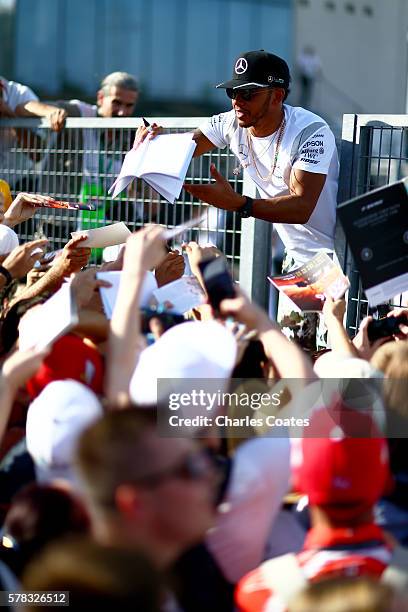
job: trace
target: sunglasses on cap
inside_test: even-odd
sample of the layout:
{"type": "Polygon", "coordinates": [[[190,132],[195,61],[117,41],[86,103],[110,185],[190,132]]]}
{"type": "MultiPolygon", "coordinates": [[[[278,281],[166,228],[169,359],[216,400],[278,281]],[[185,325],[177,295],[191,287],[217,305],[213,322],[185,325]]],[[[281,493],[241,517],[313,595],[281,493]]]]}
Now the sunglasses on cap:
{"type": "Polygon", "coordinates": [[[227,88],[226,90],[227,96],[231,99],[235,100],[238,95],[246,102],[250,101],[255,95],[261,91],[269,90],[273,88],[267,87],[263,88],[259,87],[260,88],[246,89],[237,89],[227,88]]]}

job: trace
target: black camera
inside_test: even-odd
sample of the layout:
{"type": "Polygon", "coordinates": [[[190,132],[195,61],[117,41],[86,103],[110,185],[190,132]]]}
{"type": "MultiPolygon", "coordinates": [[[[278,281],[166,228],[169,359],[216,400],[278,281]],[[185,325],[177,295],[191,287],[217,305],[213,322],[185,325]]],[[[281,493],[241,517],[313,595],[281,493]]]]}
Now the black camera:
{"type": "Polygon", "coordinates": [[[400,334],[401,332],[399,328],[400,324],[408,325],[408,317],[404,314],[397,316],[392,316],[370,321],[367,328],[368,339],[371,343],[378,339],[400,334]]]}
{"type": "Polygon", "coordinates": [[[217,257],[201,261],[199,266],[207,293],[209,302],[215,311],[218,311],[221,301],[227,298],[232,298],[236,296],[233,280],[227,267],[226,261],[224,257],[217,257]]]}

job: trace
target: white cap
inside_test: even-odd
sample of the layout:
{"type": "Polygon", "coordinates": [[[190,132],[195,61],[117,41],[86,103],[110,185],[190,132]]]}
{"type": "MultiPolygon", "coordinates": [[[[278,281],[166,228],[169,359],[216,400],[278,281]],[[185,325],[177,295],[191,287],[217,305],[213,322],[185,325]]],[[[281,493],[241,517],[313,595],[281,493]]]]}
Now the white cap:
{"type": "Polygon", "coordinates": [[[63,478],[72,482],[73,478],[72,465],[77,442],[83,430],[89,425],[100,418],[103,413],[101,405],[97,397],[88,387],[74,380],[65,380],[50,382],[36,399],[30,404],[27,415],[26,434],[27,448],[35,464],[37,478],[38,482],[49,482],[58,478],[63,478]]]}
{"type": "Polygon", "coordinates": [[[225,388],[235,364],[237,348],[235,339],[231,332],[221,324],[215,321],[205,322],[187,322],[173,327],[166,332],[152,345],[146,348],[141,354],[130,383],[130,396],[133,401],[140,404],[156,404],[159,399],[167,397],[169,392],[180,391],[186,381],[185,391],[188,389],[191,379],[217,379],[224,382],[218,386],[225,388]],[[169,383],[168,393],[165,384],[160,386],[160,395],[158,399],[157,379],[165,379],[169,383]]]}
{"type": "Polygon", "coordinates": [[[5,255],[10,253],[15,248],[19,245],[19,240],[17,235],[15,231],[9,227],[3,224],[0,224],[0,255],[5,255]]]}
{"type": "Polygon", "coordinates": [[[331,351],[324,354],[315,361],[314,368],[315,373],[321,378],[383,378],[383,373],[377,370],[366,360],[331,351]]]}

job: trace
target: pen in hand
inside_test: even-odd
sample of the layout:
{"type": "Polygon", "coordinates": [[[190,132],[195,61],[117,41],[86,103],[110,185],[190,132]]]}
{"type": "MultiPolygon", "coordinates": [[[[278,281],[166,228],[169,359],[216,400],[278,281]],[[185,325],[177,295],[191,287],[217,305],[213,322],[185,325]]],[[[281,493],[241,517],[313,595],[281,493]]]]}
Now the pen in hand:
{"type": "Polygon", "coordinates": [[[149,122],[143,117],[142,118],[143,122],[145,127],[147,128],[149,132],[152,132],[153,130],[149,122]]]}

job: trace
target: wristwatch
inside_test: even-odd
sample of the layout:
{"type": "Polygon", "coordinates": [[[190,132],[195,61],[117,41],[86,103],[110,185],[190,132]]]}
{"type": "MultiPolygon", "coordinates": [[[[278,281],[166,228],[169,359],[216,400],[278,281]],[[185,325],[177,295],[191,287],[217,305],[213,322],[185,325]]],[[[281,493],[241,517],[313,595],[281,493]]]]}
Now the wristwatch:
{"type": "Polygon", "coordinates": [[[248,196],[244,196],[246,201],[242,207],[236,211],[242,218],[247,218],[252,216],[252,212],[254,200],[250,197],[248,196]]]}
{"type": "Polygon", "coordinates": [[[10,273],[6,268],[1,265],[0,266],[0,274],[1,274],[5,277],[6,281],[6,285],[4,286],[8,286],[11,283],[13,279],[11,274],[10,273]]]}

